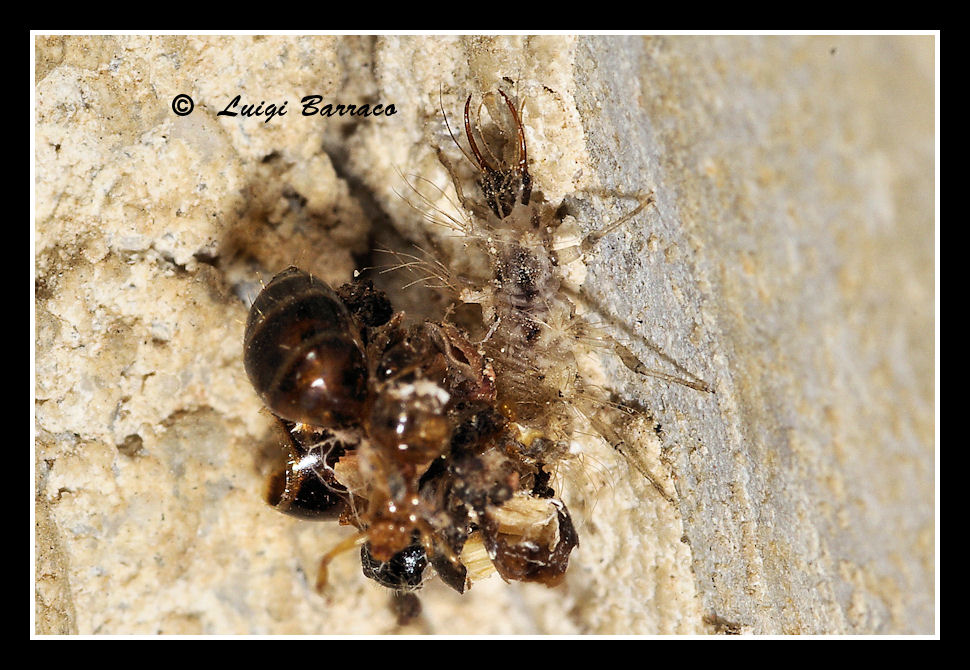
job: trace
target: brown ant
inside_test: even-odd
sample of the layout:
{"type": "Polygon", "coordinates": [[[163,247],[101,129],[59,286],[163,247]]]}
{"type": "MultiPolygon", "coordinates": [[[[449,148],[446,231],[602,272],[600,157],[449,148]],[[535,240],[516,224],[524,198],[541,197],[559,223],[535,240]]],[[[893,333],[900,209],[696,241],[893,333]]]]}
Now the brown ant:
{"type": "Polygon", "coordinates": [[[294,266],[275,276],[254,300],[246,327],[244,365],[257,393],[289,434],[287,467],[270,481],[268,501],[280,510],[303,518],[336,519],[359,530],[322,557],[317,583],[321,590],[327,582],[327,565],[336,555],[361,545],[362,567],[367,576],[398,592],[420,588],[426,566],[432,564],[446,583],[461,592],[481,575],[469,575],[468,565],[487,554],[494,569],[506,579],[558,584],[577,541],[567,509],[554,495],[541,462],[533,458],[497,402],[495,376],[490,361],[452,324],[431,322],[405,327],[402,313],[393,314],[386,297],[368,282],[349,283],[337,290],[294,266]]]}

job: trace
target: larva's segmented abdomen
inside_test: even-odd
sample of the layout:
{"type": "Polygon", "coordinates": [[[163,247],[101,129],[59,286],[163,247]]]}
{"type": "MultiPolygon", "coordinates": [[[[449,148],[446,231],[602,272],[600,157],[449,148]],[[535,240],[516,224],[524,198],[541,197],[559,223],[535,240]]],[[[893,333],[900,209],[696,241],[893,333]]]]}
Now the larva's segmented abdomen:
{"type": "Polygon", "coordinates": [[[550,302],[555,299],[560,285],[547,256],[541,256],[525,247],[516,244],[508,246],[505,252],[496,261],[496,283],[498,296],[505,298],[510,306],[525,313],[540,316],[545,313],[550,302]]]}

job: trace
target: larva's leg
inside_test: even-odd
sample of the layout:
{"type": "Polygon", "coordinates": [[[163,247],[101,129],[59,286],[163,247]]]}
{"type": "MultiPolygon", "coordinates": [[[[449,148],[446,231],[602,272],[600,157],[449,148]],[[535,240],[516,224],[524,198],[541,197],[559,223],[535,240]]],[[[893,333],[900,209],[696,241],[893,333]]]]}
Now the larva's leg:
{"type": "Polygon", "coordinates": [[[602,228],[589,233],[577,244],[556,251],[559,262],[564,264],[569,263],[579,258],[585,253],[594,248],[601,239],[618,228],[630,221],[648,206],[655,203],[654,192],[629,196],[622,195],[618,197],[628,197],[637,199],[639,202],[638,206],[612,223],[608,224],[602,228]]]}
{"type": "MultiPolygon", "coordinates": [[[[604,409],[590,417],[590,421],[599,434],[617,451],[633,464],[636,469],[645,477],[664,499],[675,505],[674,495],[670,493],[655,474],[651,471],[646,459],[641,451],[628,443],[614,427],[614,422],[607,420],[606,414],[611,411],[604,409]]],[[[612,410],[612,412],[620,412],[620,410],[612,410]]]]}
{"type": "Polygon", "coordinates": [[[454,186],[459,201],[464,208],[475,216],[478,221],[487,221],[491,210],[481,204],[465,196],[461,184],[461,180],[452,163],[440,148],[437,151],[439,160],[449,174],[454,186]]]}

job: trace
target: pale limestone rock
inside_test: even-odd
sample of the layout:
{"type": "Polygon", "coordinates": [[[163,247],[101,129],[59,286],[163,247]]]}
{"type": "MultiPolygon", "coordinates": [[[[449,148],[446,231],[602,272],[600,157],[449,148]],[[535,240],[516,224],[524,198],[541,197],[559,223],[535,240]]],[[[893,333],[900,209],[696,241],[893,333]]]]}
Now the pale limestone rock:
{"type": "Polygon", "coordinates": [[[608,357],[598,379],[655,417],[629,429],[640,460],[678,496],[671,506],[624,457],[593,439],[564,467],[565,497],[581,534],[565,584],[556,589],[486,580],[461,597],[435,582],[423,591],[425,616],[403,633],[704,633],[735,626],[754,633],[932,633],[934,625],[933,164],[933,39],[920,37],[615,38],[605,37],[36,37],[35,216],[36,629],[38,633],[397,633],[386,593],[363,577],[353,555],[335,560],[326,598],[311,589],[317,560],[349,530],[288,519],[265,506],[260,489],[274,452],[273,433],[241,366],[245,300],[273,273],[294,262],[337,284],[349,278],[357,255],[390,239],[390,229],[425,247],[433,242],[460,268],[462,244],[406,203],[403,173],[451,188],[434,147],[451,148],[438,96],[457,134],[464,95],[492,90],[507,76],[523,99],[531,172],[550,204],[565,200],[582,232],[618,219],[632,204],[614,194],[655,191],[658,203],[588,254],[585,286],[614,323],[609,327],[649,364],[676,373],[652,346],[717,387],[716,396],[637,377],[608,357]],[[333,103],[394,103],[396,115],[356,119],[299,116],[299,98],[314,93],[333,103]],[[288,114],[271,119],[216,116],[237,93],[248,103],[288,101],[288,114]],[[179,92],[193,96],[195,112],[178,118],[170,105],[179,92]]]}

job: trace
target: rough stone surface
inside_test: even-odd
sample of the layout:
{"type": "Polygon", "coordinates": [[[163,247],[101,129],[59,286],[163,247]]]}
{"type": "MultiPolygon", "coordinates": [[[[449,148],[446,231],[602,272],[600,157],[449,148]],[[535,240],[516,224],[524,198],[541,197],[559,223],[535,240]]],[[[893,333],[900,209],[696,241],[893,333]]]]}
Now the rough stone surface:
{"type": "Polygon", "coordinates": [[[38,634],[667,633],[932,633],[935,629],[934,398],[934,39],[921,37],[230,37],[40,37],[35,40],[35,629],[38,634]],[[352,555],[332,564],[332,587],[323,598],[311,589],[317,560],[349,530],[285,518],[261,502],[262,483],[276,453],[271,423],[246,379],[240,350],[247,303],[259,282],[293,262],[339,284],[378,247],[417,243],[459,266],[460,244],[401,198],[415,174],[448,191],[450,187],[434,147],[451,148],[438,99],[456,128],[465,94],[493,90],[503,82],[524,99],[531,173],[549,201],[564,204],[582,233],[616,220],[633,205],[621,195],[655,191],[657,205],[602,240],[586,257],[584,289],[594,310],[647,364],[672,374],[695,374],[717,387],[714,395],[636,375],[606,356],[592,374],[624,400],[638,402],[656,422],[629,427],[630,460],[595,439],[566,467],[567,497],[582,536],[565,583],[556,589],[486,580],[461,597],[437,582],[423,590],[424,617],[398,628],[384,591],[364,578],[352,555]],[[299,99],[313,93],[332,103],[394,103],[397,115],[366,118],[300,116],[299,99]],[[272,119],[216,116],[236,94],[246,103],[288,101],[287,114],[272,119]],[[671,506],[631,463],[650,468],[677,495],[671,506]],[[193,96],[194,113],[176,117],[170,103],[180,92],[193,96]]]}

